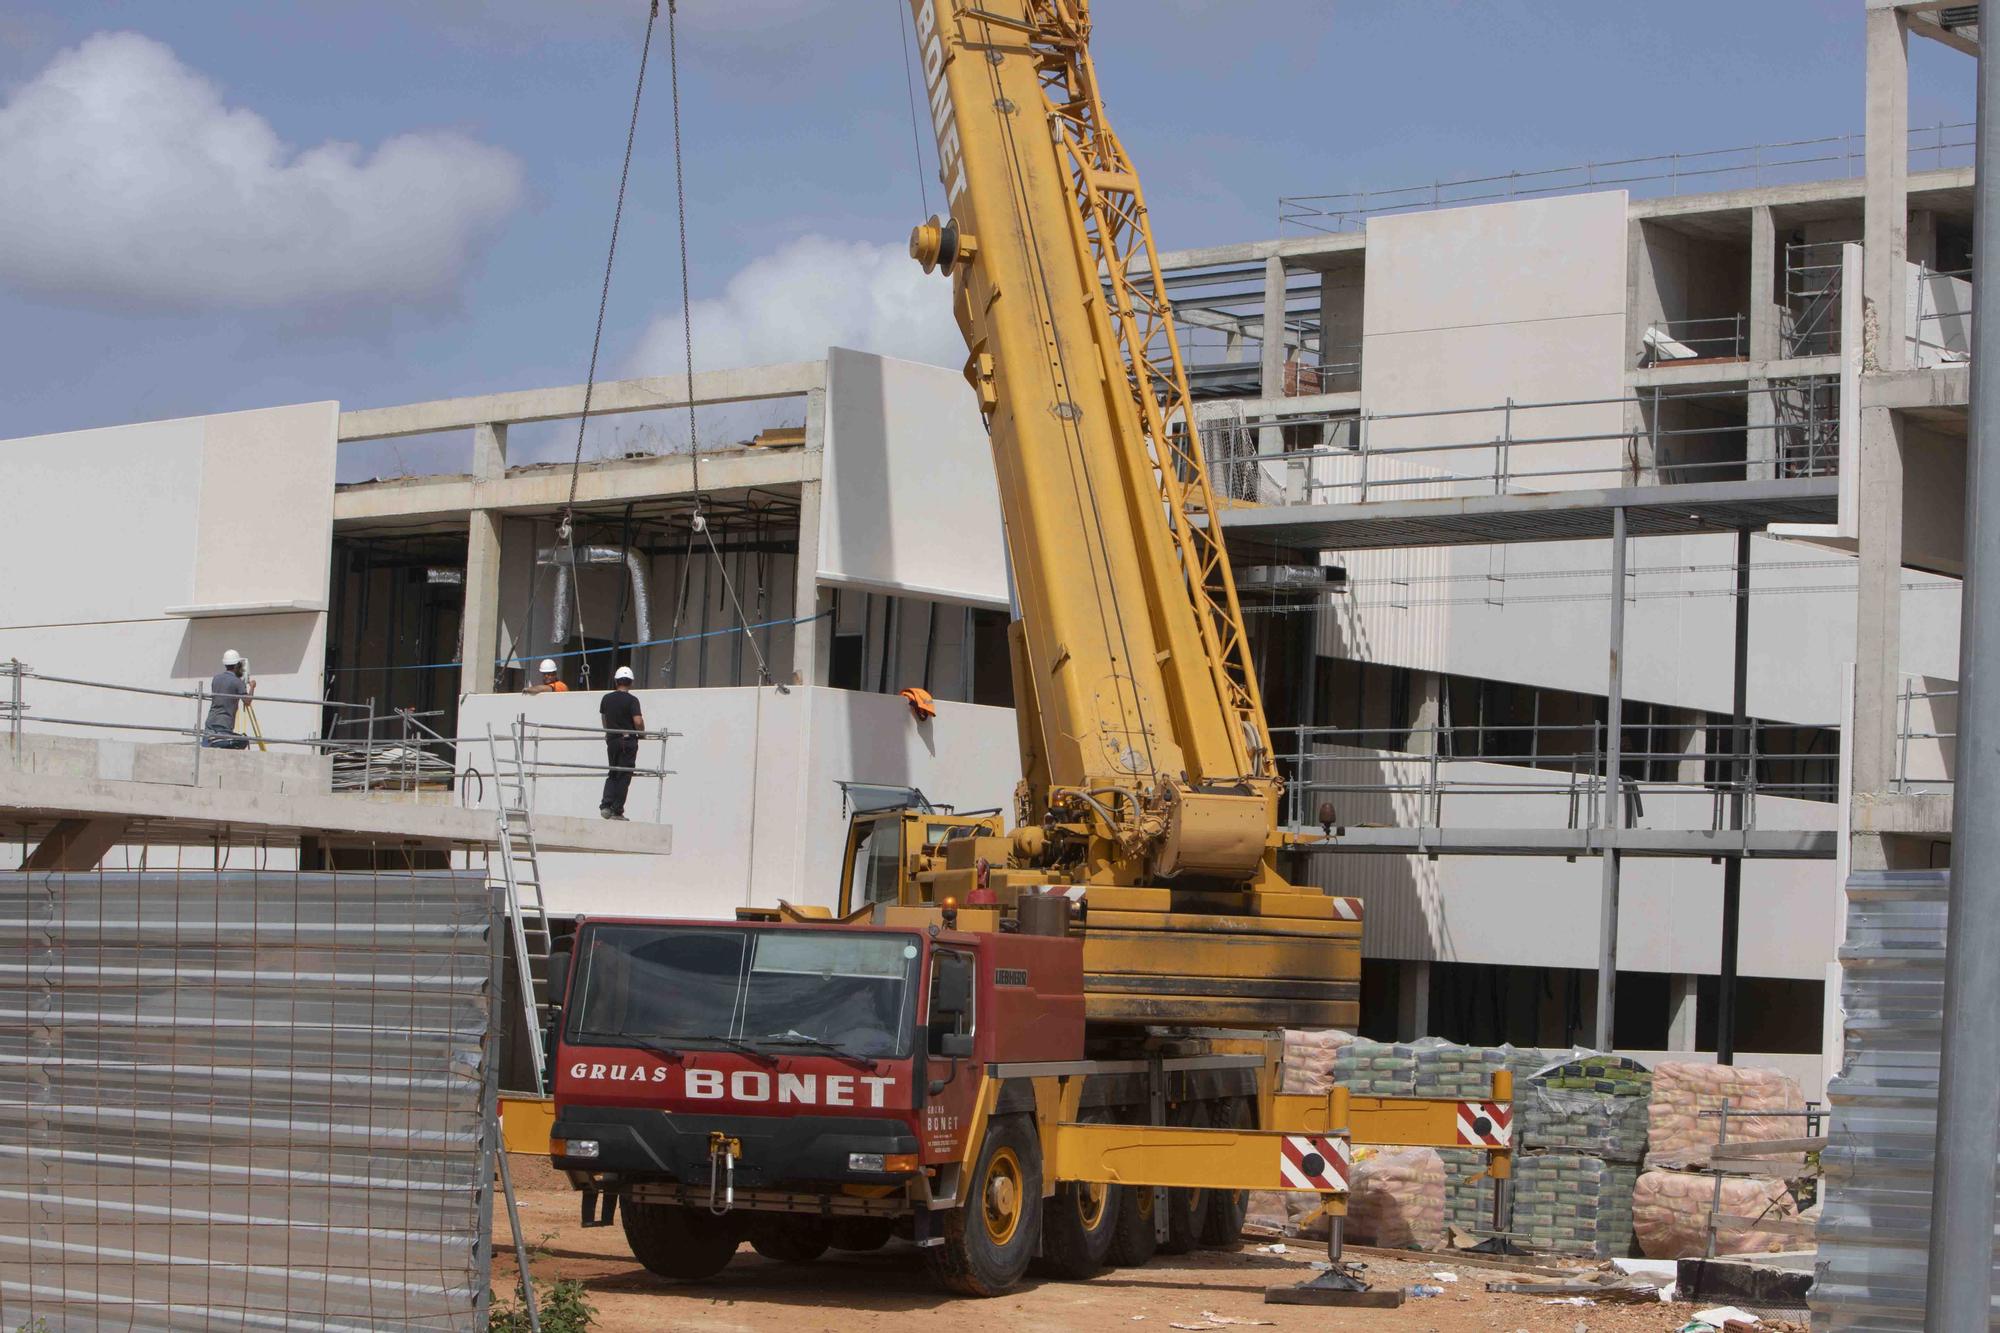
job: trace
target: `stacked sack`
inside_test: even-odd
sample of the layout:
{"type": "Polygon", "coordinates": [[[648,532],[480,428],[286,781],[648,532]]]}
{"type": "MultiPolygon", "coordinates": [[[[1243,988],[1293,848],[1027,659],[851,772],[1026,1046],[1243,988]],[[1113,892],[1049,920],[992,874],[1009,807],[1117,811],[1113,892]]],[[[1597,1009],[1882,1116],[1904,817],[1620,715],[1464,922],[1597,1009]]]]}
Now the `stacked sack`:
{"type": "MultiPolygon", "coordinates": [[[[1710,1211],[1716,1204],[1716,1177],[1684,1172],[1648,1170],[1639,1177],[1634,1193],[1633,1220],[1642,1253],[1649,1258],[1680,1258],[1701,1256],[1706,1252],[1710,1211]]],[[[1786,1220],[1797,1216],[1796,1202],[1782,1180],[1761,1178],[1730,1177],[1722,1179],[1718,1216],[1760,1220],[1786,1220]]],[[[1753,1232],[1718,1231],[1715,1238],[1715,1254],[1768,1253],[1788,1248],[1784,1237],[1753,1232]]]]}
{"type": "MultiPolygon", "coordinates": [[[[1295,1094],[1322,1094],[1334,1085],[1334,1070],[1340,1050],[1356,1040],[1351,1034],[1337,1030],[1286,1030],[1284,1036],[1281,1092],[1295,1094]]],[[[1249,1197],[1245,1226],[1284,1235],[1324,1238],[1328,1232],[1324,1219],[1314,1217],[1320,1205],[1318,1197],[1304,1192],[1253,1192],[1249,1197]]]]}
{"type": "MultiPolygon", "coordinates": [[[[1489,1157],[1483,1149],[1453,1148],[1440,1151],[1447,1173],[1447,1222],[1464,1232],[1490,1236],[1494,1229],[1494,1184],[1487,1176],[1489,1157]]],[[[1503,1067],[1514,1075],[1516,1091],[1514,1114],[1514,1143],[1518,1153],[1522,1142],[1520,1091],[1528,1077],[1557,1059],[1557,1053],[1502,1045],[1498,1047],[1458,1048],[1469,1053],[1463,1066],[1469,1077],[1448,1090],[1420,1095],[1454,1096],[1469,1100],[1483,1100],[1490,1096],[1492,1070],[1503,1067]],[[1476,1081],[1469,1075],[1475,1072],[1484,1079],[1484,1085],[1465,1090],[1476,1081]]]]}
{"type": "Polygon", "coordinates": [[[1344,1237],[1358,1244],[1401,1249],[1441,1249],[1446,1238],[1445,1203],[1446,1173],[1438,1152],[1425,1148],[1399,1149],[1356,1148],[1344,1237]]]}
{"type": "Polygon", "coordinates": [[[1652,1073],[1634,1060],[1579,1051],[1516,1082],[1516,1153],[1510,1226],[1517,1242],[1533,1250],[1600,1258],[1620,1256],[1630,1251],[1633,1234],[1632,1199],[1647,1144],[1652,1073]]]}
{"type": "MultiPolygon", "coordinates": [[[[1682,1170],[1705,1165],[1724,1128],[1720,1112],[1728,1102],[1727,1140],[1764,1141],[1795,1137],[1803,1132],[1802,1118],[1769,1113],[1804,1110],[1804,1098],[1796,1081],[1772,1070],[1663,1061],[1655,1070],[1646,1171],[1636,1182],[1633,1219],[1643,1253],[1652,1258],[1678,1258],[1704,1254],[1708,1241],[1709,1214],[1715,1198],[1715,1176],[1682,1170]]],[[[1780,1173],[1767,1177],[1724,1178],[1719,1216],[1759,1220],[1782,1220],[1796,1215],[1796,1204],[1780,1173]]],[[[1785,1247],[1785,1239],[1758,1232],[1717,1232],[1715,1253],[1768,1253],[1785,1247]]],[[[1775,1173],[1804,1166],[1801,1154],[1768,1157],[1775,1173]]]]}

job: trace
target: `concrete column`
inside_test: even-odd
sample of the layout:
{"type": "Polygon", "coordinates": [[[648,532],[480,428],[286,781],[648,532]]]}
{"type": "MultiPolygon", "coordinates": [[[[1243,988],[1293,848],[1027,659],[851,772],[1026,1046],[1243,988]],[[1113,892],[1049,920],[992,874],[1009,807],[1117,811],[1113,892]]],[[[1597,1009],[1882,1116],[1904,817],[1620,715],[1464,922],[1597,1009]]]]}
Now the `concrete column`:
{"type": "Polygon", "coordinates": [[[1774,360],[1780,356],[1781,319],[1784,309],[1780,287],[1779,252],[1772,210],[1767,206],[1756,206],[1751,209],[1750,286],[1748,313],[1748,356],[1752,362],[1774,360]]]}
{"type": "Polygon", "coordinates": [[[1894,768],[1899,684],[1900,602],[1902,571],[1903,473],[1900,424],[1891,409],[1869,407],[1861,409],[1856,481],[1858,540],[1854,722],[1848,741],[1852,754],[1852,789],[1856,794],[1888,791],[1894,768]]]}
{"type": "MultiPolygon", "coordinates": [[[[806,686],[826,684],[833,630],[830,620],[812,619],[831,607],[830,596],[823,594],[818,584],[817,571],[820,536],[822,484],[817,476],[801,483],[797,557],[795,563],[794,609],[792,682],[806,686]]],[[[806,394],[805,451],[821,465],[815,471],[823,475],[825,428],[825,390],[816,388],[806,394]]]]}
{"type": "Polygon", "coordinates": [[[461,695],[493,691],[496,672],[495,662],[499,654],[499,608],[501,577],[501,517],[498,512],[478,507],[483,484],[504,480],[506,474],[507,428],[506,424],[484,424],[474,427],[473,470],[475,507],[469,511],[461,628],[461,695]]]}
{"type": "Polygon", "coordinates": [[[1777,476],[1778,439],[1776,401],[1771,391],[1772,381],[1759,376],[1746,382],[1746,427],[1744,439],[1745,481],[1775,480],[1777,476]]]}
{"type": "MultiPolygon", "coordinates": [[[[1266,263],[1262,324],[1260,391],[1263,398],[1272,399],[1284,396],[1284,383],[1287,352],[1285,339],[1286,277],[1282,260],[1273,255],[1266,263]]],[[[1281,429],[1268,427],[1259,432],[1259,454],[1281,454],[1284,448],[1281,429]]]]}
{"type": "Polygon", "coordinates": [[[1419,960],[1405,960],[1399,963],[1398,986],[1398,1040],[1409,1041],[1429,1035],[1431,962],[1419,960]]]}
{"type": "Polygon", "coordinates": [[[1408,743],[1409,752],[1428,755],[1436,751],[1436,728],[1441,725],[1443,685],[1441,675],[1433,672],[1413,670],[1411,676],[1412,728],[1408,743]]]}
{"type": "Polygon", "coordinates": [[[1363,289],[1365,269],[1358,265],[1324,272],[1321,277],[1320,360],[1323,366],[1353,366],[1358,368],[1335,371],[1322,371],[1321,392],[1358,392],[1361,386],[1359,366],[1363,336],[1363,289]]]}
{"type": "Polygon", "coordinates": [[[1690,974],[1674,974],[1669,979],[1669,1020],[1666,1049],[1677,1052],[1696,1050],[1696,1029],[1698,1014],[1698,978],[1690,974]]]}
{"type": "Polygon", "coordinates": [[[1698,785],[1705,781],[1706,758],[1709,736],[1706,726],[1690,726],[1682,752],[1689,757],[1679,762],[1677,781],[1687,785],[1698,785]]]}
{"type": "Polygon", "coordinates": [[[1866,191],[1864,212],[1866,259],[1864,281],[1864,370],[1897,370],[1907,365],[1904,342],[1907,232],[1908,59],[1906,18],[1899,10],[1870,8],[1866,16],[1866,191]]]}
{"type": "Polygon", "coordinates": [[[1937,232],[1935,212],[1926,208],[1909,212],[1906,245],[1906,261],[1924,265],[1934,271],[1937,267],[1937,232]]]}

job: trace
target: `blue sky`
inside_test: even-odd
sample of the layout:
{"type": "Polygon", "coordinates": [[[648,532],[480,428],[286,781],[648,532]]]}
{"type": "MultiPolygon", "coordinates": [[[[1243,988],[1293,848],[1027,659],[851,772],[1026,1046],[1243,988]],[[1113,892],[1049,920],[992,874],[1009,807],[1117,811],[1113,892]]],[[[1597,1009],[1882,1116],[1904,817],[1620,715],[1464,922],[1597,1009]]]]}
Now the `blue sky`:
{"type": "MultiPolygon", "coordinates": [[[[356,407],[582,380],[645,7],[644,0],[346,0],[341,5],[221,0],[12,0],[0,26],[0,438],[326,397],[356,407]]],[[[1346,0],[1098,0],[1095,47],[1113,118],[1146,179],[1160,245],[1171,248],[1273,235],[1278,195],[1370,188],[1599,159],[1855,132],[1863,127],[1860,0],[1686,0],[1682,3],[1346,0]]],[[[898,254],[921,207],[898,30],[902,0],[681,0],[682,85],[697,366],[795,356],[828,339],[948,360],[941,284],[915,286],[898,254]]],[[[602,364],[609,376],[666,369],[680,304],[663,14],[642,118],[602,364]]],[[[1912,124],[1971,119],[1973,62],[1929,42],[1913,43],[1912,124]]],[[[343,476],[395,467],[392,457],[355,455],[343,476]]]]}

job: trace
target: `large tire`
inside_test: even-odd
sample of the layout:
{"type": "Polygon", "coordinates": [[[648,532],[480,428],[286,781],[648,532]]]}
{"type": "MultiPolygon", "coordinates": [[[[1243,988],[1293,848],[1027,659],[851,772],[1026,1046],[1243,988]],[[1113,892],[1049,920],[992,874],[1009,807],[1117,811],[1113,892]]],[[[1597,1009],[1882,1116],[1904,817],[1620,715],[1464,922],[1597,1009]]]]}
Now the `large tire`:
{"type": "Polygon", "coordinates": [[[1155,1189],[1150,1186],[1127,1186],[1120,1190],[1119,1208],[1116,1212],[1108,1260],[1113,1266],[1134,1267],[1143,1265],[1153,1258],[1158,1247],[1155,1217],[1155,1189]]]}
{"type": "Polygon", "coordinates": [[[778,1215],[754,1216],[749,1228],[748,1238],[754,1250],[764,1257],[785,1263],[807,1263],[819,1258],[828,1248],[830,1240],[826,1224],[817,1217],[778,1215]]]}
{"type": "MultiPolygon", "coordinates": [[[[1212,1191],[1202,1189],[1170,1188],[1167,1193],[1167,1236],[1160,1246],[1162,1252],[1171,1255],[1185,1254],[1199,1248],[1206,1223],[1212,1191]]],[[[1169,1124],[1186,1127],[1214,1127],[1210,1102],[1183,1102],[1168,1113],[1169,1124]]]]}
{"type": "Polygon", "coordinates": [[[728,1264],[743,1239],[734,1218],[719,1218],[672,1205],[620,1201],[624,1231],[635,1258],[653,1275],[679,1281],[695,1281],[713,1276],[728,1264]]]}
{"type": "Polygon", "coordinates": [[[1110,1263],[1124,1191],[1119,1185],[1063,1182],[1049,1200],[1043,1217],[1041,1265],[1051,1276],[1079,1281],[1094,1276],[1110,1263]]]}
{"type": "Polygon", "coordinates": [[[895,1233],[895,1223],[891,1218],[837,1217],[825,1223],[830,1246],[835,1249],[852,1252],[871,1252],[883,1248],[895,1233]]]}
{"type": "MultiPolygon", "coordinates": [[[[1240,1248],[1249,1199],[1248,1191],[1208,1191],[1207,1211],[1202,1223],[1199,1240],[1202,1247],[1220,1249],[1240,1248]]],[[[1231,1097],[1212,1104],[1214,1122],[1217,1128],[1250,1129],[1255,1127],[1256,1116],[1253,1101],[1240,1097],[1231,1097]]]]}
{"type": "Polygon", "coordinates": [[[933,1277],[949,1289],[963,1294],[984,1297],[1002,1294],[1019,1281],[1038,1251],[1042,1221],[1042,1169],[1039,1141],[1029,1117],[1009,1114],[989,1121],[984,1143],[974,1167],[964,1185],[960,1205],[941,1215],[942,1243],[924,1249],[933,1277]]]}

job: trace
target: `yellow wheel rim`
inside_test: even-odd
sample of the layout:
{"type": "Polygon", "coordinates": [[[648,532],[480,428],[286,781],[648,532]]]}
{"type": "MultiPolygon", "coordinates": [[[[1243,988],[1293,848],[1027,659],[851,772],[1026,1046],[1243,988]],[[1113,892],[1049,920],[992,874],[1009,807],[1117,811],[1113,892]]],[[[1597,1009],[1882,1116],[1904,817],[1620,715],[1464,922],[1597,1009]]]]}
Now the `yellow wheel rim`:
{"type": "Polygon", "coordinates": [[[1076,1204],[1080,1221],[1086,1231],[1095,1231],[1103,1221],[1108,1197],[1108,1189],[1103,1183],[1087,1182],[1076,1185],[1076,1204]]]}
{"type": "Polygon", "coordinates": [[[1012,1240],[1020,1225],[1023,1209],[1023,1171],[1017,1155],[1010,1146],[998,1147],[989,1163],[981,1191],[981,1214],[988,1238],[997,1246],[1005,1246],[1012,1240]]]}

